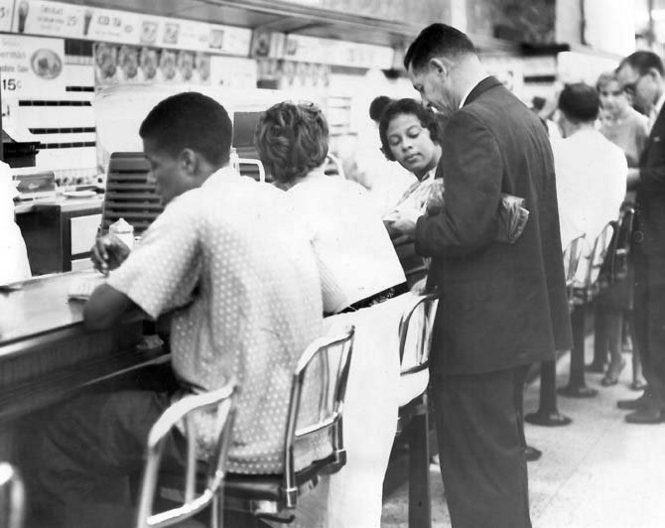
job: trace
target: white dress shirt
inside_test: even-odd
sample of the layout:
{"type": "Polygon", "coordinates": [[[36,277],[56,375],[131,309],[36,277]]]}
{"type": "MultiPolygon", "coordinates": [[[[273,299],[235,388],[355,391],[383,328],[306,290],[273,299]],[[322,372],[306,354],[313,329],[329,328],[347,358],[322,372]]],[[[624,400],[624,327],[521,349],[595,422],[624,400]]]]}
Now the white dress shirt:
{"type": "Polygon", "coordinates": [[[575,238],[581,235],[586,235],[587,254],[592,250],[594,241],[609,222],[618,218],[620,207],[626,193],[627,163],[623,151],[604,137],[601,133],[593,129],[582,129],[565,139],[553,141],[553,149],[556,177],[562,245],[563,249],[575,238]]]}

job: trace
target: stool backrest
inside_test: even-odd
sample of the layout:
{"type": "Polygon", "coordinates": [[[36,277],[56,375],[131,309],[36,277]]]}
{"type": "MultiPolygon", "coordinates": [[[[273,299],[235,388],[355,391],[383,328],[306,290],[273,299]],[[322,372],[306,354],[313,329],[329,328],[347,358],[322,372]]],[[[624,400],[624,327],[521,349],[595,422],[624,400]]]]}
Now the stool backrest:
{"type": "Polygon", "coordinates": [[[108,231],[109,225],[122,218],[134,227],[134,236],[140,236],[161,213],[164,207],[153,182],[148,181],[149,165],[148,161],[144,154],[139,152],[113,152],[110,157],[103,208],[101,229],[104,234],[108,231]]]}
{"type": "MultiPolygon", "coordinates": [[[[235,396],[238,389],[233,381],[225,386],[212,392],[187,396],[170,406],[151,428],[148,439],[147,459],[143,478],[138,517],[138,528],[161,528],[187,519],[205,508],[213,502],[221,500],[223,483],[226,472],[226,456],[231,440],[231,435],[235,413],[235,396]],[[157,513],[153,513],[153,505],[162,455],[166,443],[172,435],[183,433],[187,448],[183,482],[184,488],[184,501],[181,506],[157,513]],[[203,446],[199,444],[195,423],[197,417],[201,422],[203,418],[209,418],[208,423],[213,424],[212,439],[212,446],[203,446]],[[205,489],[196,491],[198,462],[203,459],[207,460],[206,470],[205,489]]],[[[217,515],[219,508],[214,508],[213,516],[217,515]]]]}
{"type": "Polygon", "coordinates": [[[14,467],[8,463],[4,462],[0,462],[0,528],[22,528],[23,524],[25,508],[25,490],[22,480],[14,467]]]}
{"type": "Polygon", "coordinates": [[[568,288],[572,287],[576,276],[578,267],[583,253],[584,247],[585,235],[581,235],[570,242],[566,247],[563,252],[565,281],[568,288]]]}
{"type": "Polygon", "coordinates": [[[345,460],[342,430],[342,423],[344,403],[353,347],[354,327],[350,326],[342,333],[318,339],[310,344],[299,359],[293,374],[285,438],[284,465],[284,488],[286,492],[286,507],[294,507],[298,495],[291,495],[290,491],[296,489],[295,449],[297,442],[305,437],[324,431],[329,431],[334,455],[338,458],[337,462],[342,466],[345,460]],[[305,383],[313,380],[315,377],[320,385],[317,419],[303,425],[298,424],[305,383]]]}
{"type": "Polygon", "coordinates": [[[614,231],[614,226],[615,222],[609,222],[603,229],[599,235],[595,239],[592,251],[588,258],[588,266],[586,270],[585,282],[584,284],[587,291],[591,291],[596,283],[610,246],[614,231]]]}
{"type": "Polygon", "coordinates": [[[441,292],[436,292],[414,294],[412,302],[406,307],[399,324],[399,355],[401,363],[400,375],[404,376],[425,370],[429,367],[429,357],[435,316],[441,292]]]}

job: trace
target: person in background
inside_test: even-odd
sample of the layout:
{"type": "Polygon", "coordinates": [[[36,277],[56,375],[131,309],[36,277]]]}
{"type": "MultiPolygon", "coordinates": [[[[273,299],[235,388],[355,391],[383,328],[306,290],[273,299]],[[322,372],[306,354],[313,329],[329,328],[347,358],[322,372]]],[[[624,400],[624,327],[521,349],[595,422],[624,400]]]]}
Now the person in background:
{"type": "MultiPolygon", "coordinates": [[[[175,391],[137,390],[90,394],[68,403],[49,423],[46,433],[39,477],[41,486],[52,507],[48,526],[85,527],[134,526],[133,512],[126,502],[126,476],[142,470],[148,432],[161,413],[180,397],[193,392],[213,391],[235,378],[241,387],[228,459],[230,472],[276,474],[281,468],[291,377],[296,363],[309,343],[321,335],[322,307],[318,273],[311,249],[277,189],[240,176],[228,165],[233,125],[225,109],[213,99],[193,91],[169,97],[153,108],[139,128],[152,179],[166,206],[162,214],[153,222],[131,253],[117,238],[102,237],[93,248],[93,259],[97,267],[110,269],[109,281],[95,289],[84,308],[84,322],[88,329],[108,328],[131,310],[139,310],[152,319],[170,312],[171,361],[177,382],[175,391]]],[[[296,456],[296,465],[301,467],[330,453],[328,442],[320,439],[296,456]]],[[[185,456],[176,437],[165,447],[164,467],[180,467],[185,456]]],[[[236,527],[263,525],[250,515],[230,518],[228,525],[236,527]]],[[[314,391],[302,398],[313,405],[301,408],[300,420],[313,418],[316,397],[314,391]]],[[[204,443],[209,425],[204,416],[195,422],[196,434],[204,443]]]]}
{"type": "Polygon", "coordinates": [[[379,133],[383,153],[388,161],[396,161],[403,167],[413,173],[418,180],[408,188],[387,217],[405,206],[420,208],[424,213],[427,207],[441,207],[443,200],[443,178],[436,173],[442,153],[440,141],[441,133],[440,119],[432,112],[413,99],[406,98],[391,102],[384,111],[379,124],[379,133]]]}
{"type": "MultiPolygon", "coordinates": [[[[631,98],[622,88],[616,76],[616,72],[608,72],[600,75],[596,84],[596,88],[600,96],[601,109],[600,118],[600,131],[604,136],[622,149],[625,153],[629,169],[636,168],[648,134],[648,118],[631,107],[631,98]]],[[[605,291],[596,306],[597,310],[603,311],[608,302],[614,306],[613,310],[624,310],[632,305],[632,289],[629,283],[631,279],[620,284],[612,285],[605,291]]],[[[617,338],[617,332],[603,323],[605,317],[601,314],[597,314],[596,323],[601,322],[600,328],[596,324],[596,335],[599,339],[595,341],[601,348],[595,349],[593,362],[586,368],[593,372],[603,372],[607,356],[606,344],[609,340],[617,338]],[[606,329],[610,334],[605,334],[606,329]]],[[[635,349],[633,360],[633,388],[643,388],[645,384],[641,374],[641,367],[638,354],[635,349]]],[[[625,320],[622,312],[619,323],[622,329],[622,343],[629,343],[628,333],[631,327],[625,320]]],[[[624,206],[633,206],[635,197],[633,191],[627,191],[624,206]]],[[[601,383],[613,385],[614,379],[605,377],[601,383]]]]}
{"type": "Polygon", "coordinates": [[[624,151],[629,167],[637,167],[640,155],[644,147],[648,134],[648,118],[633,108],[626,92],[622,89],[615,72],[601,74],[596,84],[596,88],[599,94],[601,108],[600,119],[601,125],[599,130],[606,138],[618,146],[624,151]]]}
{"type": "Polygon", "coordinates": [[[276,181],[276,185],[287,192],[289,202],[295,213],[309,231],[319,266],[323,290],[324,313],[331,314],[366,306],[376,300],[401,292],[405,282],[405,277],[392,244],[377,212],[372,206],[366,191],[358,183],[325,175],[324,166],[328,152],[328,124],[322,112],[315,104],[283,102],[273,106],[262,115],[256,129],[255,143],[261,162],[276,181]]]}
{"type": "Polygon", "coordinates": [[[663,325],[665,318],[665,145],[665,112],[663,108],[665,101],[665,70],[662,60],[654,52],[638,51],[623,59],[617,71],[617,77],[623,90],[633,97],[635,102],[649,112],[650,133],[638,162],[638,168],[629,172],[628,187],[636,190],[636,214],[632,242],[632,253],[635,274],[634,295],[635,338],[643,369],[648,386],[643,395],[635,400],[622,400],[618,402],[620,408],[634,411],[625,416],[628,423],[649,424],[665,422],[665,333],[663,325]]]}
{"type": "Polygon", "coordinates": [[[32,277],[26,247],[19,226],[15,223],[14,204],[13,198],[17,195],[16,186],[12,178],[9,166],[0,160],[0,256],[0,285],[24,280],[32,277]]]}
{"type": "Polygon", "coordinates": [[[554,359],[554,350],[570,348],[571,336],[560,239],[553,160],[547,132],[536,115],[483,69],[473,44],[464,33],[444,24],[433,24],[424,29],[408,49],[403,63],[413,84],[425,103],[449,117],[443,136],[441,160],[445,191],[444,207],[434,215],[403,211],[393,227],[415,237],[418,254],[433,257],[428,280],[443,291],[435,319],[431,359],[431,394],[434,406],[443,480],[453,527],[527,528],[531,527],[522,410],[522,392],[530,364],[554,359]],[[513,245],[496,241],[502,192],[525,199],[530,216],[519,241],[513,245]]]}
{"type": "Polygon", "coordinates": [[[562,247],[566,247],[573,239],[585,234],[586,254],[590,254],[597,238],[608,223],[618,218],[619,209],[625,195],[627,171],[627,164],[623,152],[596,130],[595,125],[600,106],[599,96],[592,87],[583,83],[566,85],[559,97],[559,124],[564,139],[553,142],[562,247]]]}
{"type": "MultiPolygon", "coordinates": [[[[567,246],[576,236],[585,235],[585,248],[577,275],[583,280],[588,267],[582,265],[593,250],[596,240],[609,222],[618,219],[620,207],[625,197],[628,168],[625,155],[621,149],[603,136],[595,127],[600,107],[600,99],[596,89],[582,82],[565,86],[559,97],[559,123],[564,139],[553,142],[562,245],[567,246]]],[[[606,357],[609,348],[610,362],[602,382],[604,386],[615,385],[625,365],[621,352],[621,309],[604,294],[600,301],[602,308],[596,310],[596,322],[597,328],[595,346],[604,352],[598,356],[606,357]]]]}

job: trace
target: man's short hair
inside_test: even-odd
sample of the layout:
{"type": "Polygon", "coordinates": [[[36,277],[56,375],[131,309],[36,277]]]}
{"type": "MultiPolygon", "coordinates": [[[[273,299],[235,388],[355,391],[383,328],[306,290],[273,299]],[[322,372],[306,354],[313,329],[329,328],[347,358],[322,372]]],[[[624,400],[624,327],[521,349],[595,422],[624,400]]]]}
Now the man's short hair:
{"type": "Polygon", "coordinates": [[[296,179],[304,176],[313,169],[323,164],[328,153],[329,134],[327,121],[322,111],[312,103],[280,102],[263,113],[255,130],[254,141],[260,159],[268,172],[280,183],[290,183],[296,179]]]}
{"type": "Polygon", "coordinates": [[[374,98],[370,104],[369,109],[369,115],[372,120],[378,123],[380,120],[383,113],[386,108],[393,100],[393,99],[385,95],[381,95],[374,98]]]}
{"type": "Polygon", "coordinates": [[[560,111],[564,113],[568,120],[574,123],[580,123],[593,122],[598,116],[600,105],[599,95],[595,89],[585,83],[573,83],[565,86],[560,95],[558,105],[560,111]]]}
{"type": "Polygon", "coordinates": [[[427,109],[421,104],[413,99],[409,98],[403,98],[389,104],[383,112],[379,125],[379,134],[384,155],[388,161],[395,161],[387,136],[387,130],[391,122],[395,117],[405,114],[414,115],[420,122],[423,128],[428,130],[432,141],[436,144],[440,144],[441,126],[439,119],[433,112],[427,109]]]}
{"type": "Polygon", "coordinates": [[[189,148],[199,153],[209,162],[218,167],[226,164],[229,160],[232,137],[232,123],[224,107],[213,99],[198,92],[185,92],[165,98],[153,108],[144,120],[139,130],[140,138],[154,140],[159,149],[176,156],[185,148],[189,148]]]}
{"type": "Polygon", "coordinates": [[[440,23],[435,23],[423,29],[416,39],[412,42],[407,51],[404,58],[404,66],[407,71],[410,67],[414,70],[421,69],[431,58],[444,56],[453,59],[459,56],[467,54],[476,54],[476,50],[473,44],[467,35],[453,27],[440,23]]]}
{"type": "Polygon", "coordinates": [[[628,65],[637,71],[641,75],[645,75],[652,68],[656,69],[662,76],[665,72],[663,62],[659,56],[653,52],[641,50],[633,53],[622,60],[617,70],[617,71],[626,65],[628,65]]]}

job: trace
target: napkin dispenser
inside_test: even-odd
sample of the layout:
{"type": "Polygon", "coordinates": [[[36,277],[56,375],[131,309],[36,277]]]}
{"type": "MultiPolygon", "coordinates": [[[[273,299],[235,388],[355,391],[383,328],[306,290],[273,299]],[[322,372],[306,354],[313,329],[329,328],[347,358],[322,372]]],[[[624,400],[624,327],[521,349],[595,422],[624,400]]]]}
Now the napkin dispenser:
{"type": "Polygon", "coordinates": [[[36,173],[15,175],[14,178],[17,182],[18,200],[52,199],[56,199],[56,189],[55,176],[53,171],[45,171],[36,173]]]}

